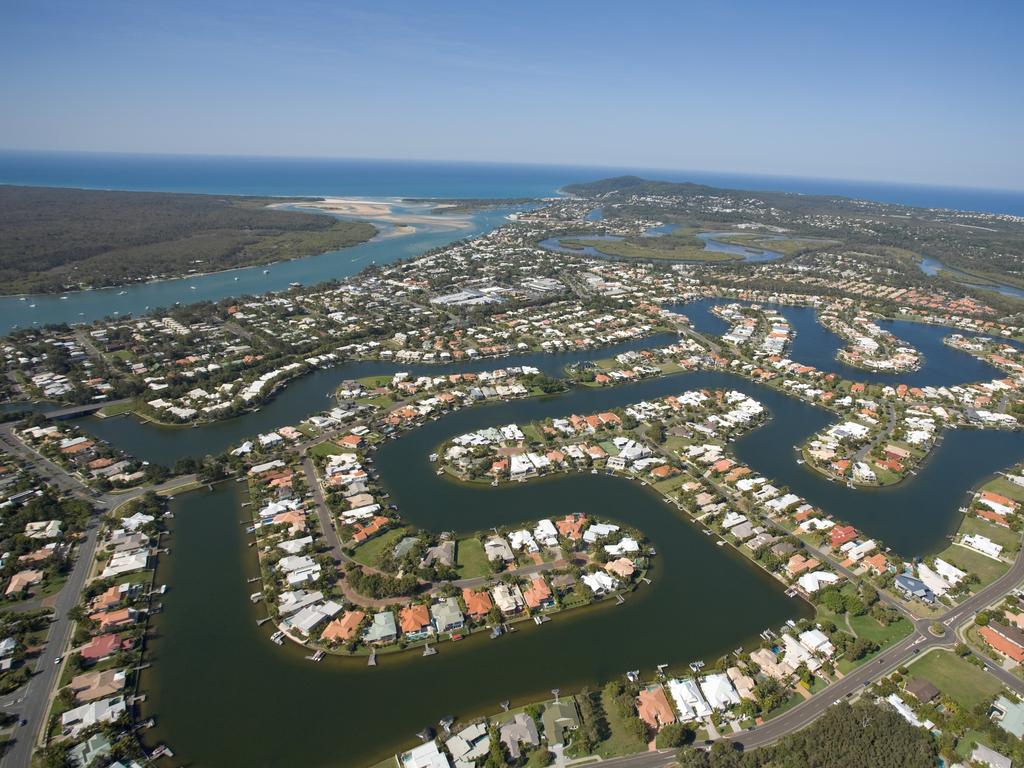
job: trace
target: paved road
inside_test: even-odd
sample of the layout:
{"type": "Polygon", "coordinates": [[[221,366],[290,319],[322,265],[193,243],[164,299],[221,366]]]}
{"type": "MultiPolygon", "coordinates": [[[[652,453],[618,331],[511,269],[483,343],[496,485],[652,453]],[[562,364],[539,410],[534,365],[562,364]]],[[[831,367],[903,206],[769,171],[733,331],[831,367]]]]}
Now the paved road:
{"type": "Polygon", "coordinates": [[[94,523],[87,531],[84,539],[80,542],[75,564],[54,605],[54,620],[48,630],[44,647],[37,662],[36,671],[26,686],[9,696],[0,704],[5,712],[13,712],[28,723],[17,727],[13,736],[14,742],[0,761],[0,768],[27,768],[37,738],[44,723],[49,706],[50,695],[63,667],[55,662],[59,655],[63,653],[70,639],[73,623],[67,614],[78,602],[92,564],[98,541],[98,523],[94,523]],[[13,701],[19,702],[10,706],[13,701]]]}

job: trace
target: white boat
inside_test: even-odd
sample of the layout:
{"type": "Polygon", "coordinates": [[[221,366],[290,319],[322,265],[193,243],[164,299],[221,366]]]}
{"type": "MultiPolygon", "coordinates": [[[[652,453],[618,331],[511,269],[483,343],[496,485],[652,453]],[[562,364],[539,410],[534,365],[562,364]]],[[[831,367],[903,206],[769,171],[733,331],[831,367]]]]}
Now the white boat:
{"type": "Polygon", "coordinates": [[[68,298],[69,297],[65,295],[60,297],[61,300],[67,300],[68,298]]]}

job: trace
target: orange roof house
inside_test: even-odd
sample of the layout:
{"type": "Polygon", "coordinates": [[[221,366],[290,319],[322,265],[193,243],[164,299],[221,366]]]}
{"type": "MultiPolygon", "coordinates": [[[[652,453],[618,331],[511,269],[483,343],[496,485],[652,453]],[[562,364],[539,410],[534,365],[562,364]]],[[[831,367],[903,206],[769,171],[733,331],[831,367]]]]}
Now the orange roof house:
{"type": "Polygon", "coordinates": [[[426,605],[420,604],[403,607],[400,612],[399,621],[402,633],[408,635],[419,635],[427,633],[431,627],[431,623],[429,609],[426,605]]]}
{"type": "Polygon", "coordinates": [[[527,605],[531,609],[536,609],[549,606],[554,604],[553,596],[549,587],[543,577],[539,575],[532,579],[529,586],[523,590],[523,595],[527,605]]]}
{"type": "Polygon", "coordinates": [[[633,561],[624,557],[605,563],[605,570],[613,574],[622,578],[629,578],[635,571],[635,567],[633,561]]]}
{"type": "Polygon", "coordinates": [[[992,621],[989,625],[978,628],[979,633],[991,647],[1000,653],[1018,663],[1024,662],[1024,632],[1014,627],[1003,626],[992,621]]]}
{"type": "Polygon", "coordinates": [[[877,553],[876,554],[863,558],[864,565],[879,575],[888,569],[889,562],[883,553],[877,553]]]}
{"type": "Polygon", "coordinates": [[[486,616],[490,612],[493,607],[493,603],[489,594],[485,591],[475,591],[468,588],[463,588],[462,596],[467,608],[467,614],[476,619],[480,619],[486,616]]]}
{"type": "Polygon", "coordinates": [[[663,726],[675,722],[675,716],[666,696],[664,689],[661,685],[656,685],[641,690],[636,700],[638,716],[650,727],[654,729],[659,729],[663,726]]]}
{"type": "Polygon", "coordinates": [[[325,628],[321,635],[322,640],[330,642],[346,642],[352,639],[365,616],[364,612],[356,610],[357,611],[346,611],[343,616],[330,622],[325,628]]]}
{"type": "Polygon", "coordinates": [[[586,515],[582,514],[571,514],[560,520],[556,521],[556,526],[560,534],[564,537],[572,541],[576,541],[580,539],[582,535],[582,530],[587,521],[586,515]]]}
{"type": "Polygon", "coordinates": [[[830,533],[830,544],[832,548],[837,548],[848,542],[857,538],[857,531],[851,526],[835,526],[830,533]]]}

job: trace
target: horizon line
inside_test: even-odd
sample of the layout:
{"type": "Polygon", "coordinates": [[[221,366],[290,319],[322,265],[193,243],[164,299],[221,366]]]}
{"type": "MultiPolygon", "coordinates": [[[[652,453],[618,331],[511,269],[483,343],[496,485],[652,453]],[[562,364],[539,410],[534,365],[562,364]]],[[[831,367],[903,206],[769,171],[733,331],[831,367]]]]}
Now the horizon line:
{"type": "MultiPolygon", "coordinates": [[[[821,182],[838,182],[887,185],[928,189],[1024,194],[1024,188],[990,187],[967,184],[937,183],[826,176],[808,176],[779,173],[729,171],[708,169],[614,165],[598,165],[528,161],[513,161],[367,157],[336,155],[238,154],[207,152],[176,152],[19,148],[0,147],[0,154],[51,154],[171,158],[215,158],[249,160],[336,161],[478,166],[493,166],[643,172],[684,174],[689,173],[742,177],[770,180],[776,179],[821,182]]],[[[662,179],[647,179],[653,181],[662,179]]]]}

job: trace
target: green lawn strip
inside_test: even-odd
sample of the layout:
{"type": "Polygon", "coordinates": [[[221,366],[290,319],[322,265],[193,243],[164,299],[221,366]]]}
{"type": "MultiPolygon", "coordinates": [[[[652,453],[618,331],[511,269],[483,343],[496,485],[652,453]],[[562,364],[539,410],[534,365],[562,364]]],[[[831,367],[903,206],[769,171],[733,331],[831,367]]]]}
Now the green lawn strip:
{"type": "Polygon", "coordinates": [[[939,555],[942,559],[963,570],[977,575],[980,580],[979,584],[972,585],[971,589],[975,591],[993,582],[1005,573],[1009,568],[1008,564],[993,559],[964,547],[956,545],[952,545],[939,555]]]}
{"type": "Polygon", "coordinates": [[[882,626],[879,622],[869,615],[861,616],[849,616],[849,624],[858,637],[877,643],[883,647],[899,640],[910,634],[913,630],[911,623],[903,617],[887,626],[882,626]]]}
{"type": "Polygon", "coordinates": [[[357,380],[363,387],[373,389],[387,384],[394,378],[390,375],[375,375],[373,376],[368,376],[357,379],[357,380]]]}
{"type": "Polygon", "coordinates": [[[1024,487],[1010,481],[1003,477],[998,477],[983,486],[983,490],[987,490],[1010,498],[1020,502],[1024,502],[1024,487]]]}
{"type": "Polygon", "coordinates": [[[1020,535],[1009,529],[974,516],[965,516],[958,533],[965,535],[974,535],[979,534],[984,536],[1003,547],[1004,552],[1012,553],[1018,551],[1020,547],[1020,535]]]}
{"type": "Polygon", "coordinates": [[[457,540],[457,556],[456,567],[460,578],[474,578],[491,574],[490,566],[485,554],[483,545],[476,537],[457,540]]]}
{"type": "Polygon", "coordinates": [[[102,417],[112,417],[125,414],[132,411],[135,405],[133,401],[123,403],[119,403],[105,406],[99,410],[98,415],[102,417]]]}
{"type": "Polygon", "coordinates": [[[933,684],[945,695],[955,700],[967,709],[971,709],[999,692],[1003,685],[994,677],[978,667],[948,651],[942,650],[935,650],[923,656],[908,668],[912,677],[925,679],[933,684]]]}
{"type": "Polygon", "coordinates": [[[625,720],[620,715],[614,701],[612,700],[602,691],[601,700],[610,732],[609,738],[603,741],[597,746],[595,753],[603,758],[607,758],[626,755],[644,751],[647,749],[647,744],[637,738],[627,729],[625,720]]]}
{"type": "Polygon", "coordinates": [[[379,555],[388,548],[394,546],[407,532],[407,528],[401,527],[386,531],[356,548],[352,556],[359,563],[372,567],[377,565],[379,555]]]}
{"type": "Polygon", "coordinates": [[[309,454],[315,457],[323,457],[342,453],[345,451],[340,446],[330,441],[325,441],[309,449],[309,454]]]}

